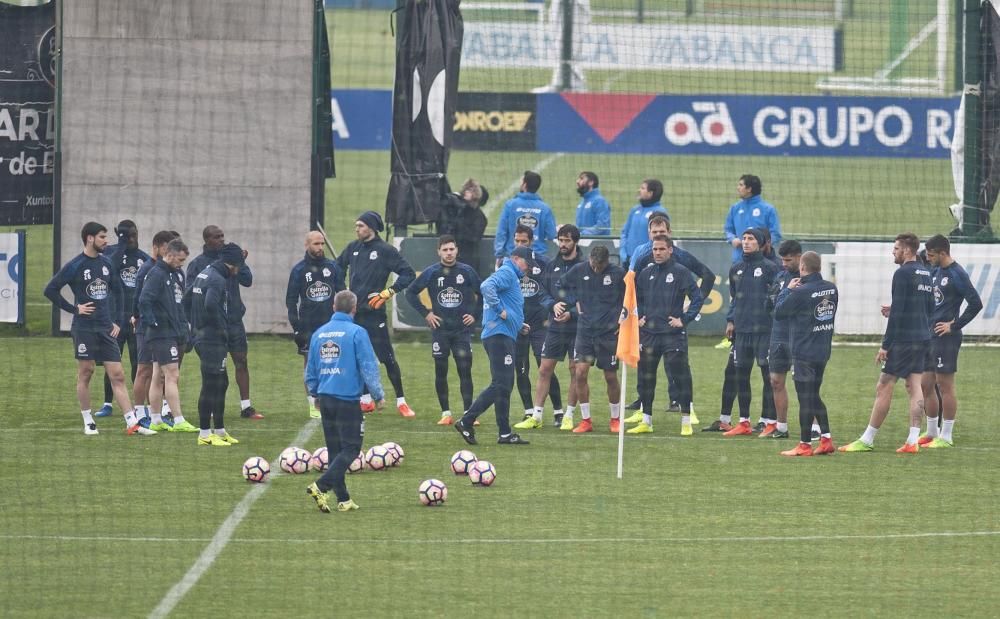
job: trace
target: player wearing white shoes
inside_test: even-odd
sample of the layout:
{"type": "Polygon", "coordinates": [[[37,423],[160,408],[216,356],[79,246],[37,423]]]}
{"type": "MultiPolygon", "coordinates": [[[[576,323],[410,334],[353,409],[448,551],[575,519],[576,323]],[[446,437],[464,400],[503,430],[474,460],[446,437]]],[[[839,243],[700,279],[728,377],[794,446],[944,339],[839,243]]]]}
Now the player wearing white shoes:
{"type": "Polygon", "coordinates": [[[120,280],[114,276],[114,266],[109,258],[101,254],[107,243],[107,228],[97,222],[88,222],[82,227],[81,236],[84,248],[82,253],[63,266],[47,285],[43,294],[54,304],[73,315],[71,330],[78,367],[76,389],[86,435],[96,435],[98,431],[91,409],[89,385],[97,361],[101,361],[111,381],[115,399],[125,414],[126,434],[156,434],[156,432],[140,426],[128,394],[121,362],[121,355],[116,338],[121,328],[112,318],[122,315],[114,305],[119,297],[112,290],[120,285],[120,280]],[[72,304],[62,297],[61,289],[70,285],[75,300],[72,304]]]}

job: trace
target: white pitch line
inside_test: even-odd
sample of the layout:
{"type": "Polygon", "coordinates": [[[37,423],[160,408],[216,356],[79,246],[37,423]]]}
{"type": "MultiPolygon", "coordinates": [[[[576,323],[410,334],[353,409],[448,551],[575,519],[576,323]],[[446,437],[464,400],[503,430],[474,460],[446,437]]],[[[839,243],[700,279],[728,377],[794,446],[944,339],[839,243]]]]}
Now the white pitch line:
{"type": "MultiPolygon", "coordinates": [[[[498,196],[489,203],[483,210],[484,214],[488,216],[495,209],[498,204],[502,204],[517,193],[520,189],[522,178],[519,177],[498,196]]],[[[534,167],[529,169],[539,173],[547,167],[553,162],[565,155],[563,152],[557,152],[536,163],[534,167]]]]}
{"type": "MultiPolygon", "coordinates": [[[[160,602],[148,615],[152,619],[161,619],[168,615],[208,570],[230,541],[236,529],[249,512],[254,503],[264,494],[270,484],[259,484],[251,488],[223,522],[201,554],[184,576],[169,590],[160,602]]],[[[305,444],[319,425],[319,421],[314,419],[307,422],[292,442],[293,445],[305,444]]],[[[280,475],[277,458],[271,464],[276,476],[280,475]]]]}
{"type": "MultiPolygon", "coordinates": [[[[227,541],[237,544],[377,544],[396,545],[400,544],[417,545],[440,544],[511,544],[534,545],[596,543],[614,544],[631,543],[645,544],[652,543],[733,543],[759,542],[763,543],[870,540],[893,540],[979,537],[991,537],[1000,536],[1000,531],[943,531],[935,532],[853,535],[849,534],[794,536],[658,537],[651,538],[635,537],[567,538],[462,538],[431,539],[421,538],[393,539],[266,538],[234,538],[227,541]]],[[[173,538],[141,537],[91,536],[0,535],[0,539],[11,540],[41,540],[65,542],[70,541],[160,543],[199,543],[215,540],[207,538],[173,538]]]]}

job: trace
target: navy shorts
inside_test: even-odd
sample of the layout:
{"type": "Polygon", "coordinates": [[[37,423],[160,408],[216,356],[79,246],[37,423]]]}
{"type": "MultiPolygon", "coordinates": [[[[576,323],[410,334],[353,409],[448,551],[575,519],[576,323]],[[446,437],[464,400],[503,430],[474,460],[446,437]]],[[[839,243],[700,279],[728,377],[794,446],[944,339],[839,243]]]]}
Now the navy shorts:
{"type": "Polygon", "coordinates": [[[226,361],[228,352],[226,343],[219,341],[200,341],[195,344],[194,348],[199,357],[201,370],[202,374],[226,374],[226,361]]]}
{"type": "Polygon", "coordinates": [[[107,332],[78,331],[72,333],[76,359],[82,361],[109,362],[121,362],[121,351],[118,341],[107,332]]]}
{"type": "Polygon", "coordinates": [[[930,352],[931,354],[931,341],[924,341],[920,342],[898,342],[891,345],[887,352],[887,359],[883,368],[882,372],[901,378],[905,378],[912,374],[920,374],[927,370],[931,363],[930,352]]]}
{"type": "Polygon", "coordinates": [[[453,354],[457,360],[459,357],[470,358],[472,354],[471,339],[471,331],[467,329],[463,329],[458,331],[442,329],[438,328],[431,331],[432,339],[432,357],[437,358],[447,358],[453,354]]]}
{"type": "Polygon", "coordinates": [[[355,323],[363,327],[368,334],[377,358],[381,363],[386,364],[395,361],[394,353],[389,336],[387,315],[383,312],[358,312],[355,317],[355,323]]]}
{"type": "Polygon", "coordinates": [[[527,335],[518,334],[518,342],[523,344],[524,339],[528,340],[532,352],[536,358],[540,358],[546,340],[547,332],[547,328],[543,325],[538,325],[531,328],[527,335]]]}
{"type": "Polygon", "coordinates": [[[751,367],[755,362],[760,366],[767,366],[768,362],[768,349],[770,341],[770,334],[765,333],[761,334],[755,333],[737,333],[734,338],[733,347],[734,362],[737,367],[751,367]]]}
{"type": "Polygon", "coordinates": [[[181,353],[181,347],[176,340],[172,339],[159,338],[153,340],[147,341],[146,346],[149,350],[153,362],[162,366],[180,363],[181,353]]]}
{"type": "Polygon", "coordinates": [[[776,343],[770,345],[767,354],[767,364],[770,373],[781,374],[787,373],[791,368],[790,348],[788,343],[776,343]]]}
{"type": "Polygon", "coordinates": [[[231,323],[227,325],[227,347],[229,352],[239,353],[248,351],[248,342],[245,327],[242,321],[238,323],[231,323]]]}
{"type": "Polygon", "coordinates": [[[825,362],[818,362],[794,360],[794,371],[793,378],[795,382],[811,382],[822,383],[826,364],[825,362]]]}
{"type": "Polygon", "coordinates": [[[579,363],[596,364],[600,370],[617,370],[617,365],[616,353],[618,334],[614,332],[603,334],[595,334],[578,331],[574,345],[574,362],[579,363]]]}
{"type": "Polygon", "coordinates": [[[145,336],[140,329],[136,334],[137,358],[139,364],[152,364],[153,362],[149,348],[146,343],[145,336]]]}
{"type": "Polygon", "coordinates": [[[940,337],[936,336],[931,339],[931,352],[930,365],[925,370],[943,374],[952,374],[957,372],[958,368],[958,358],[960,349],[962,342],[962,333],[950,333],[940,337]]]}
{"type": "Polygon", "coordinates": [[[541,357],[547,359],[554,359],[558,361],[562,361],[568,353],[572,355],[576,337],[576,331],[554,331],[551,327],[547,330],[545,339],[541,351],[541,357]]]}

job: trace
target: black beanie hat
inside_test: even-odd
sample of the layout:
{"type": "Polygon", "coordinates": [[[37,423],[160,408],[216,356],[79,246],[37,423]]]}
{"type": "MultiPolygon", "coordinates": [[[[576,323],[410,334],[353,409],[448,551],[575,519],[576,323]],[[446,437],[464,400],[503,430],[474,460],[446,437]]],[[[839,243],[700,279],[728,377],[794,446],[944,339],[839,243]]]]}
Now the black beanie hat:
{"type": "Polygon", "coordinates": [[[242,249],[236,243],[227,243],[218,251],[218,259],[224,263],[232,266],[241,267],[245,264],[245,260],[242,249]]]}
{"type": "Polygon", "coordinates": [[[384,224],[381,216],[376,211],[367,211],[358,216],[358,221],[360,221],[376,232],[380,232],[384,230],[384,224]]]}
{"type": "Polygon", "coordinates": [[[756,238],[758,245],[762,248],[765,243],[765,239],[762,231],[758,228],[747,228],[743,233],[743,235],[750,234],[756,238]]]}

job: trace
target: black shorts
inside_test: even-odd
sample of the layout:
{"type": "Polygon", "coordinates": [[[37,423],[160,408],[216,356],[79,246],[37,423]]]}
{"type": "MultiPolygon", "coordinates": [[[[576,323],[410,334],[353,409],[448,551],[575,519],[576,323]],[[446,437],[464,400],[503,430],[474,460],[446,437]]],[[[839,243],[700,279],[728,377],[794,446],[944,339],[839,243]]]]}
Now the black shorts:
{"type": "Polygon", "coordinates": [[[781,374],[787,373],[791,368],[790,348],[788,343],[774,343],[769,346],[767,357],[767,364],[770,373],[781,374]]]}
{"type": "Polygon", "coordinates": [[[459,331],[440,329],[431,330],[432,340],[432,357],[437,358],[447,358],[453,354],[457,360],[460,357],[467,358],[471,358],[472,353],[471,340],[471,331],[467,329],[457,330],[459,331]]]}
{"type": "Polygon", "coordinates": [[[547,332],[547,328],[543,325],[538,325],[537,327],[533,326],[527,335],[518,334],[518,342],[522,344],[524,339],[528,340],[532,352],[536,358],[540,358],[546,340],[547,332]]]}
{"type": "Polygon", "coordinates": [[[596,364],[599,369],[606,370],[617,370],[617,365],[616,351],[617,347],[617,332],[611,332],[604,334],[595,334],[578,331],[574,344],[574,359],[576,363],[596,364]]]}
{"type": "Polygon", "coordinates": [[[546,333],[545,341],[543,343],[541,351],[541,357],[545,359],[554,359],[558,361],[562,361],[568,353],[572,353],[576,337],[576,331],[555,331],[549,328],[546,333]]]}
{"type": "Polygon", "coordinates": [[[793,379],[796,382],[811,382],[822,383],[826,364],[825,362],[817,362],[798,360],[793,361],[794,368],[793,379]]]}
{"type": "Polygon", "coordinates": [[[912,374],[919,374],[925,372],[930,365],[931,342],[926,340],[921,342],[898,342],[890,346],[885,364],[882,370],[885,373],[901,378],[905,378],[912,374]]]}
{"type": "Polygon", "coordinates": [[[179,363],[182,354],[181,347],[177,340],[162,338],[147,341],[146,346],[150,351],[150,355],[153,362],[162,366],[179,363]]]}
{"type": "Polygon", "coordinates": [[[307,357],[309,351],[313,330],[307,330],[305,331],[300,331],[295,333],[293,337],[295,343],[299,354],[307,357]]]}
{"type": "Polygon", "coordinates": [[[363,327],[368,334],[377,358],[381,363],[386,364],[395,361],[394,352],[389,338],[388,321],[386,314],[382,312],[365,312],[356,314],[355,323],[363,327]]]}
{"type": "Polygon", "coordinates": [[[937,336],[933,337],[931,341],[931,347],[930,366],[925,370],[943,374],[952,374],[957,372],[958,368],[958,358],[960,349],[962,342],[962,334],[960,333],[950,333],[939,337],[937,336]]]}
{"type": "Polygon", "coordinates": [[[755,333],[737,333],[734,338],[733,347],[734,362],[737,367],[751,367],[755,362],[760,366],[767,366],[768,362],[768,349],[770,341],[770,334],[766,333],[761,334],[755,333]]]}
{"type": "Polygon", "coordinates": [[[245,327],[242,321],[238,323],[231,323],[227,325],[227,347],[229,352],[239,353],[248,351],[248,342],[245,327]]]}
{"type": "Polygon", "coordinates": [[[76,359],[82,361],[109,362],[121,362],[121,351],[118,341],[107,332],[80,331],[72,333],[76,359]]]}
{"type": "Polygon", "coordinates": [[[226,361],[228,353],[227,347],[227,343],[219,341],[200,341],[195,344],[195,350],[199,357],[201,370],[202,374],[226,374],[226,361]]]}

